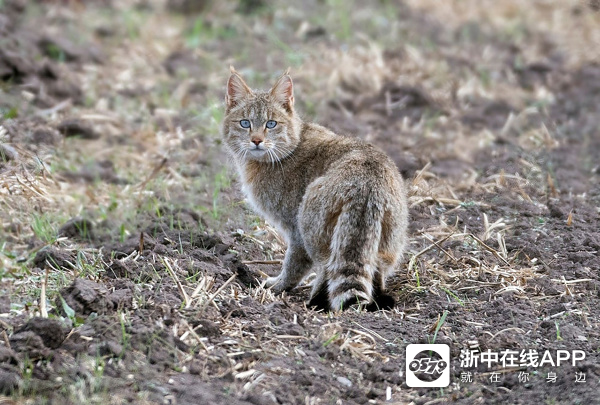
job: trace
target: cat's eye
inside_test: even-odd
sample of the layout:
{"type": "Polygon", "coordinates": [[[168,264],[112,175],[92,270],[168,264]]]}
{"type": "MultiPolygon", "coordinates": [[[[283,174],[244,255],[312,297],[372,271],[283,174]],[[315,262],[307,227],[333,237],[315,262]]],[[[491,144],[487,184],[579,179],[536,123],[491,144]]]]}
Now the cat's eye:
{"type": "Polygon", "coordinates": [[[269,130],[270,129],[274,128],[277,124],[277,122],[273,120],[269,120],[266,122],[266,126],[269,130]]]}
{"type": "Polygon", "coordinates": [[[240,121],[240,126],[243,128],[250,128],[251,125],[249,120],[245,119],[240,121]]]}

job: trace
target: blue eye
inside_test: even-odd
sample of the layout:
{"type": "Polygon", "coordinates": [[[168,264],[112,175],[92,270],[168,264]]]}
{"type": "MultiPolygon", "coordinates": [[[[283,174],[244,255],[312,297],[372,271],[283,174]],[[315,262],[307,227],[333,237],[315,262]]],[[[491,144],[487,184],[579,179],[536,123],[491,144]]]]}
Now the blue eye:
{"type": "Polygon", "coordinates": [[[245,119],[240,121],[240,126],[243,128],[250,128],[251,125],[249,120],[245,119]]]}
{"type": "Polygon", "coordinates": [[[273,120],[270,120],[266,122],[266,126],[269,130],[270,129],[274,128],[277,124],[277,122],[273,120]]]}

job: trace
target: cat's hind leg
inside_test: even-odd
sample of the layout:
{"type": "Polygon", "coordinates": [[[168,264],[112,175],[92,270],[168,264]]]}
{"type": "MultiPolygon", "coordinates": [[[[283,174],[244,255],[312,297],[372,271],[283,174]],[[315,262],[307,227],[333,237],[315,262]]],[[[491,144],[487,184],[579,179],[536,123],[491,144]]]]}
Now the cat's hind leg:
{"type": "Polygon", "coordinates": [[[319,265],[316,268],[316,272],[317,276],[313,282],[309,301],[308,306],[316,310],[323,310],[328,311],[330,308],[329,296],[327,286],[327,279],[326,279],[323,266],[319,265]]]}
{"type": "Polygon", "coordinates": [[[373,302],[369,304],[366,308],[369,311],[375,311],[383,309],[392,309],[395,305],[395,301],[393,297],[386,292],[385,281],[386,283],[386,275],[390,272],[387,265],[380,260],[378,260],[378,268],[373,279],[373,293],[372,291],[373,302]]]}
{"type": "Polygon", "coordinates": [[[382,309],[390,309],[394,307],[395,301],[392,296],[387,293],[386,282],[387,278],[393,274],[400,259],[402,258],[406,242],[406,237],[404,231],[406,224],[406,214],[402,212],[402,204],[390,204],[384,214],[381,226],[381,233],[377,256],[377,271],[373,280],[373,302],[366,308],[372,311],[382,309]]]}

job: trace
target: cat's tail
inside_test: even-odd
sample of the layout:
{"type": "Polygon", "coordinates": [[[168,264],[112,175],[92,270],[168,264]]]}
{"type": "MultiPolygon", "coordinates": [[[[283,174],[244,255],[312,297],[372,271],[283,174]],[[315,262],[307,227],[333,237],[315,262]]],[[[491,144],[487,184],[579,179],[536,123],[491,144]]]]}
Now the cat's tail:
{"type": "Polygon", "coordinates": [[[355,189],[344,205],[335,225],[330,247],[331,254],[328,262],[325,267],[329,303],[332,310],[340,310],[353,304],[366,305],[372,304],[374,291],[373,282],[377,272],[377,257],[381,235],[384,212],[383,197],[376,191],[369,187],[355,189]]]}

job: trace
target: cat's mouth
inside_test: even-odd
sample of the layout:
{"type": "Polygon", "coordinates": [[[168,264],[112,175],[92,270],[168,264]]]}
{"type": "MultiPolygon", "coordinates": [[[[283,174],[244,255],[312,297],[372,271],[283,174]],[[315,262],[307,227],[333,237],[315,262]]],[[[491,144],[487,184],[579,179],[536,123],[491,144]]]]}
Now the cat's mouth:
{"type": "Polygon", "coordinates": [[[259,146],[257,146],[255,147],[250,149],[249,151],[251,155],[251,156],[258,157],[262,156],[267,153],[267,151],[266,149],[259,146]]]}

